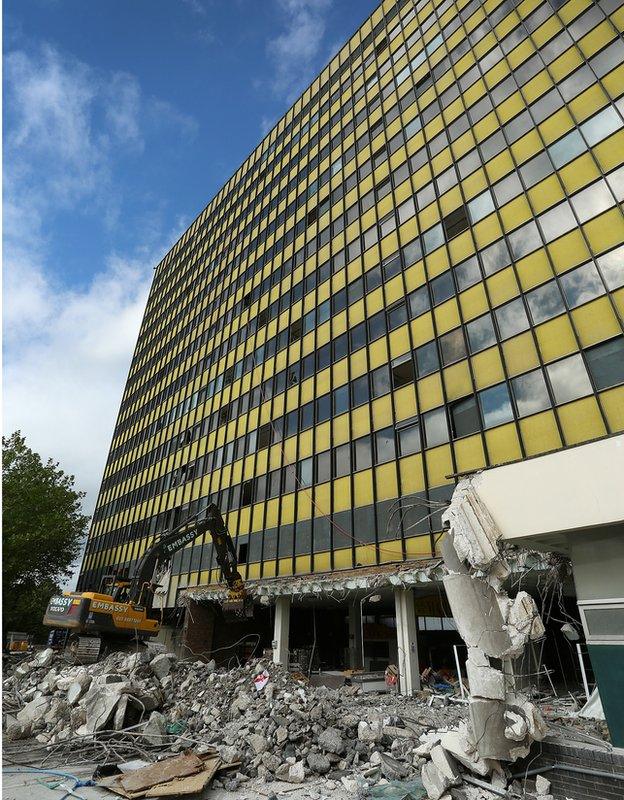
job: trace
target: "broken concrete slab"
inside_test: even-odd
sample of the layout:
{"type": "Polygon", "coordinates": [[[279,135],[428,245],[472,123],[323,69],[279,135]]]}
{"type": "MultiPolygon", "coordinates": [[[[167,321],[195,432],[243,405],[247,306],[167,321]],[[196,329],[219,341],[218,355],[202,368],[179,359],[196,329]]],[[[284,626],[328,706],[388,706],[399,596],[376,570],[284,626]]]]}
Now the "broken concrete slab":
{"type": "Polygon", "coordinates": [[[469,706],[469,713],[471,732],[477,745],[479,756],[484,759],[509,760],[510,747],[512,743],[505,738],[505,722],[504,718],[505,706],[504,701],[473,699],[469,706]]]}
{"type": "Polygon", "coordinates": [[[157,711],[153,711],[151,714],[147,724],[143,730],[143,736],[149,743],[161,745],[167,741],[167,735],[166,731],[167,725],[167,721],[164,715],[157,711]]]}
{"type": "Polygon", "coordinates": [[[432,761],[425,764],[422,770],[421,775],[422,784],[426,791],[429,800],[439,800],[446,792],[452,784],[448,777],[442,773],[432,761]]]}
{"type": "Polygon", "coordinates": [[[482,666],[474,664],[470,657],[466,662],[466,667],[469,684],[469,689],[471,696],[486,699],[501,700],[505,700],[506,689],[505,684],[505,676],[501,671],[489,666],[482,666]]]}
{"type": "Polygon", "coordinates": [[[460,763],[472,772],[482,776],[486,776],[490,774],[491,770],[490,764],[480,757],[468,737],[467,726],[463,722],[457,730],[448,731],[442,734],[440,742],[443,748],[447,751],[460,763]]]}
{"type": "Polygon", "coordinates": [[[345,746],[342,736],[336,728],[330,727],[326,729],[319,735],[318,740],[319,747],[326,752],[337,754],[344,752],[345,746]]]}
{"type": "Polygon", "coordinates": [[[170,671],[175,658],[174,654],[170,653],[163,653],[152,659],[150,663],[150,668],[159,680],[161,680],[168,675],[170,671]]]}
{"type": "Polygon", "coordinates": [[[461,574],[449,574],[444,577],[443,581],[447,596],[458,631],[465,642],[471,647],[479,648],[491,657],[501,658],[510,648],[512,644],[509,634],[503,629],[504,623],[495,590],[483,579],[461,574]]]}

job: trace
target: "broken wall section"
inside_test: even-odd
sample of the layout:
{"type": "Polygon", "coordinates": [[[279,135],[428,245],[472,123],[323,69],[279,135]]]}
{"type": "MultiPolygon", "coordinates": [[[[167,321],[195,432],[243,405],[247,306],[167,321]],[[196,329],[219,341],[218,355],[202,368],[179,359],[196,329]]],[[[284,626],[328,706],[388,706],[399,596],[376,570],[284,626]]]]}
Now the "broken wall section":
{"type": "MultiPolygon", "coordinates": [[[[441,741],[446,753],[479,775],[493,775],[502,771],[501,762],[511,762],[528,754],[532,742],[544,738],[546,727],[538,710],[517,687],[513,667],[514,660],[521,656],[528,641],[540,639],[544,634],[544,627],[533,599],[522,590],[512,599],[502,587],[510,572],[500,541],[501,533],[475,490],[475,477],[458,483],[449,508],[441,516],[447,530],[442,545],[445,573],[443,580],[447,596],[458,631],[468,647],[467,671],[470,685],[469,721],[461,730],[441,741]]],[[[432,760],[427,775],[423,774],[424,783],[443,784],[443,770],[432,760]]]]}

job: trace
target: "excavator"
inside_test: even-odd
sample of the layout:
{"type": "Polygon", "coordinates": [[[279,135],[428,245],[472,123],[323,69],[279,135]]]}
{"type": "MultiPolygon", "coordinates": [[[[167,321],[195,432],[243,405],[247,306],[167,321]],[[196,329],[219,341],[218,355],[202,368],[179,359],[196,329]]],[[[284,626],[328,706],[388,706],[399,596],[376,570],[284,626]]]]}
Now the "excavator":
{"type": "Polygon", "coordinates": [[[210,534],[214,545],[217,561],[229,590],[228,597],[222,604],[223,613],[229,617],[253,617],[253,605],[238,569],[235,548],[218,507],[211,503],[201,515],[162,535],[148,548],[139,561],[131,579],[106,574],[102,579],[99,592],[65,592],[50,599],[43,620],[43,625],[66,632],[67,648],[73,657],[82,663],[97,661],[103,642],[121,644],[146,640],[157,635],[161,625],[161,614],[153,606],[154,594],[159,585],[153,581],[155,573],[163,568],[175,553],[206,532],[210,534]]]}

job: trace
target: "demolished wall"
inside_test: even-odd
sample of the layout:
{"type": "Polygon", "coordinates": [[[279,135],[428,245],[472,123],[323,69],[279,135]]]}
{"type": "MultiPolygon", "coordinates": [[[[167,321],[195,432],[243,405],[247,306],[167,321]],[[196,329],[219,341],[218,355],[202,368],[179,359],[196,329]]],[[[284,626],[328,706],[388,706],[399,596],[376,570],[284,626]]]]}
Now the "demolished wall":
{"type": "Polygon", "coordinates": [[[529,640],[535,641],[544,635],[544,627],[535,603],[526,592],[520,591],[512,599],[502,586],[511,571],[500,542],[501,533],[475,490],[476,476],[461,481],[455,490],[450,506],[441,517],[447,530],[442,544],[445,572],[443,582],[457,629],[468,648],[467,669],[470,689],[468,721],[456,731],[450,731],[442,737],[438,758],[431,761],[423,772],[422,778],[431,798],[438,798],[452,783],[449,762],[458,761],[477,775],[494,777],[503,772],[503,762],[512,762],[527,755],[533,741],[544,739],[546,726],[536,706],[517,688],[513,664],[522,655],[529,640]]]}

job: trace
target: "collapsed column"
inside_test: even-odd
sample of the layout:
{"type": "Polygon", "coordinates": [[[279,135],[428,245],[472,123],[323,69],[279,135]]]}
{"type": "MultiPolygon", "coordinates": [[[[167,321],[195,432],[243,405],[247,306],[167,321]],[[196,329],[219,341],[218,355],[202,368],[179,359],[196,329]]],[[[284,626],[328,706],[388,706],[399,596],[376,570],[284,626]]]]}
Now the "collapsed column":
{"type": "Polygon", "coordinates": [[[290,596],[281,596],[276,599],[275,610],[273,645],[273,662],[283,666],[288,667],[289,661],[289,631],[291,600],[290,596]]]}
{"type": "Polygon", "coordinates": [[[420,689],[420,683],[417,642],[417,630],[413,590],[396,588],[394,593],[395,597],[399,677],[399,688],[402,695],[411,696],[420,689]]]}

